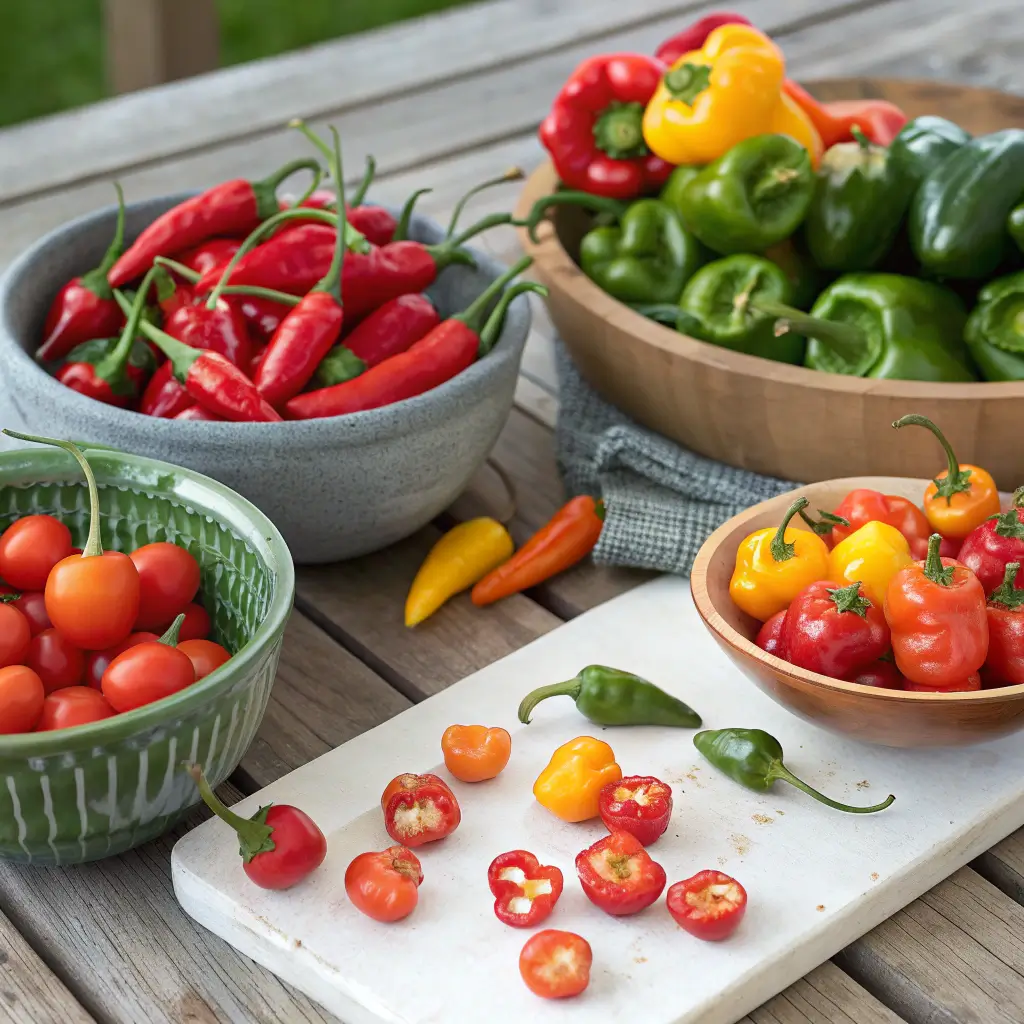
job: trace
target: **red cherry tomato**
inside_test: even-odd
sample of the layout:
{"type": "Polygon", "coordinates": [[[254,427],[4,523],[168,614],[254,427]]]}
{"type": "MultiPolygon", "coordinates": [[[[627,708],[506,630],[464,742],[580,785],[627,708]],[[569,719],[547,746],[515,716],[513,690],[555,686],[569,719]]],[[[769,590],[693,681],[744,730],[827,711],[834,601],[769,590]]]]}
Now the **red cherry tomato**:
{"type": "Polygon", "coordinates": [[[392,922],[407,917],[416,907],[418,900],[418,889],[424,878],[420,862],[410,849],[401,846],[393,846],[384,851],[362,853],[351,862],[345,873],[346,894],[359,911],[377,921],[392,922]]]}
{"type": "Polygon", "coordinates": [[[22,665],[28,653],[31,637],[29,622],[23,614],[11,604],[0,604],[0,668],[12,665],[22,665]]]}
{"type": "Polygon", "coordinates": [[[160,638],[157,634],[148,632],[138,632],[130,634],[122,643],[103,651],[91,652],[86,656],[85,679],[85,684],[97,690],[101,689],[102,677],[110,663],[121,654],[132,647],[148,642],[157,642],[160,638]]]}
{"type": "Polygon", "coordinates": [[[211,673],[229,660],[231,656],[229,652],[220,645],[212,641],[201,639],[179,642],[178,649],[187,655],[193,664],[196,681],[200,680],[211,673]]]}
{"type": "Polygon", "coordinates": [[[146,545],[133,552],[130,556],[138,571],[140,586],[140,601],[135,629],[162,633],[196,596],[200,582],[200,568],[193,556],[183,548],[171,543],[159,542],[146,545]]]}
{"type": "Polygon", "coordinates": [[[51,628],[52,624],[46,611],[44,594],[40,591],[24,592],[17,600],[12,602],[13,606],[24,614],[29,623],[30,631],[34,637],[44,630],[51,628]]]}
{"type": "Polygon", "coordinates": [[[115,714],[114,710],[102,695],[96,690],[86,686],[69,686],[51,693],[45,698],[36,731],[48,731],[69,728],[102,720],[111,717],[115,714]]]}
{"type": "Polygon", "coordinates": [[[195,671],[188,656],[176,648],[159,642],[147,642],[132,647],[113,660],[104,672],[101,685],[102,693],[117,712],[126,712],[172,695],[195,682],[195,671]]]}
{"type": "Polygon", "coordinates": [[[51,628],[42,632],[32,639],[25,663],[37,673],[43,682],[47,694],[65,687],[77,686],[82,683],[85,670],[85,653],[71,644],[55,629],[51,628]]]}
{"type": "Polygon", "coordinates": [[[34,728],[41,714],[45,695],[42,681],[34,671],[24,666],[12,666],[0,669],[0,734],[12,734],[29,732],[34,728]]]}
{"type": "Polygon", "coordinates": [[[46,585],[48,576],[55,565],[71,553],[72,540],[69,528],[54,517],[46,515],[32,515],[16,520],[0,537],[0,576],[16,590],[42,590],[46,585]]]}
{"type": "Polygon", "coordinates": [[[209,614],[201,604],[192,603],[181,609],[185,617],[179,632],[179,642],[208,638],[211,628],[211,622],[209,614]]]}
{"type": "Polygon", "coordinates": [[[579,935],[565,931],[547,929],[532,936],[525,944],[520,954],[519,965],[521,975],[528,988],[535,994],[544,998],[557,999],[577,996],[588,987],[592,962],[592,951],[589,943],[579,935]]]}
{"type": "Polygon", "coordinates": [[[125,554],[113,551],[93,556],[74,555],[62,560],[52,569],[45,587],[46,610],[54,627],[70,642],[81,649],[94,651],[109,648],[125,640],[132,631],[138,612],[140,589],[138,573],[132,560],[125,554]]]}

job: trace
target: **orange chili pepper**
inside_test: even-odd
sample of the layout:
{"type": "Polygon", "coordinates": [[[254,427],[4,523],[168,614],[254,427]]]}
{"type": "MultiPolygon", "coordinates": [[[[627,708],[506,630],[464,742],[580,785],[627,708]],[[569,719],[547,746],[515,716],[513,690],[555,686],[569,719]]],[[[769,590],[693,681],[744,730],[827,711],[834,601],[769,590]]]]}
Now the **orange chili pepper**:
{"type": "Polygon", "coordinates": [[[944,537],[961,540],[988,519],[1000,512],[1000,499],[998,489],[992,476],[985,470],[970,464],[960,464],[950,444],[936,425],[923,415],[910,414],[892,423],[896,429],[909,425],[923,426],[934,434],[943,446],[948,460],[948,469],[936,477],[926,488],[923,505],[925,514],[932,527],[944,537]]]}
{"type": "Polygon", "coordinates": [[[459,781],[470,783],[494,779],[507,765],[511,752],[511,736],[505,729],[496,727],[490,728],[480,725],[452,725],[447,728],[442,736],[441,745],[446,769],[459,781]]]}
{"type": "Polygon", "coordinates": [[[484,606],[537,585],[576,564],[592,551],[600,535],[604,519],[604,504],[589,496],[580,496],[571,500],[506,562],[491,572],[475,585],[471,593],[472,602],[478,606],[484,606]]]}
{"type": "Polygon", "coordinates": [[[853,128],[858,127],[870,141],[880,146],[888,146],[899,132],[907,121],[907,116],[900,108],[888,101],[877,99],[863,99],[821,103],[796,82],[786,78],[782,85],[783,92],[801,108],[814,125],[826,150],[836,143],[854,141],[853,128]]]}

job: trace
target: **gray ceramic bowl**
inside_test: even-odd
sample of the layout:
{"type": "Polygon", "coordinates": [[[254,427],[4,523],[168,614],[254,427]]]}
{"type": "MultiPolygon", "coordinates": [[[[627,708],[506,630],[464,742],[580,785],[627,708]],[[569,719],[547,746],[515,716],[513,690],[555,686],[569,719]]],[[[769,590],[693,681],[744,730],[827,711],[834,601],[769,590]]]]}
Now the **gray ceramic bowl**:
{"type": "MultiPolygon", "coordinates": [[[[63,282],[97,264],[113,232],[115,209],[108,208],[66,224],[37,242],[13,264],[0,284],[0,366],[9,402],[32,432],[95,442],[184,466],[217,479],[257,505],[283,533],[298,564],[330,562],[378,550],[415,532],[453,502],[486,458],[510,413],[521,358],[530,327],[530,307],[525,294],[512,301],[503,333],[492,352],[451,381],[423,395],[386,408],[329,419],[264,425],[160,420],[97,403],[58,384],[32,360],[49,303],[63,282]]],[[[444,317],[462,309],[506,268],[484,253],[473,251],[478,268],[449,267],[428,292],[444,317]]],[[[130,205],[126,229],[131,240],[158,215],[182,199],[182,194],[130,205]]],[[[431,244],[444,234],[434,221],[414,216],[411,237],[431,244]]]]}

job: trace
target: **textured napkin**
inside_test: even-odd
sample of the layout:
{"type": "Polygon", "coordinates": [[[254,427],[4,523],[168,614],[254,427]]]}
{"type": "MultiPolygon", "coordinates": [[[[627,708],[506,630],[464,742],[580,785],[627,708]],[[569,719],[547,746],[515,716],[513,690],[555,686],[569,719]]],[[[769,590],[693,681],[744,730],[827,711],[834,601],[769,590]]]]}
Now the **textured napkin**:
{"type": "Polygon", "coordinates": [[[560,340],[556,346],[560,399],[556,438],[559,468],[571,493],[602,495],[607,506],[605,523],[593,557],[597,563],[649,569],[687,575],[702,543],[715,528],[745,508],[797,487],[796,483],[756,474],[704,458],[641,426],[598,396],[580,375],[560,340]]]}

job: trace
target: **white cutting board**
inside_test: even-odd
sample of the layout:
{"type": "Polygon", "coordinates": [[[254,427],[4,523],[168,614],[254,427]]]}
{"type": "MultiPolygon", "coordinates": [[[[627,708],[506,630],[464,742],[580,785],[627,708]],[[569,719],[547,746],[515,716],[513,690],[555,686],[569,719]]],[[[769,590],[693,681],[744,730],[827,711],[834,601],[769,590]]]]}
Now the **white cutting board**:
{"type": "MultiPolygon", "coordinates": [[[[749,683],[717,648],[695,612],[686,580],[662,578],[609,602],[292,773],[235,807],[247,816],[268,801],[294,803],[312,815],[328,837],[329,851],[323,866],[301,886],[284,894],[261,891],[243,875],[233,831],[214,818],[178,841],[171,861],[176,897],[195,919],[351,1024],[461,1024],[466,1021],[595,1024],[630,1020],[653,1024],[731,1024],[1024,823],[1024,744],[1017,736],[961,750],[903,751],[863,745],[819,730],[789,714],[749,683]],[[674,786],[675,810],[668,832],[649,850],[673,883],[705,868],[720,868],[742,881],[750,897],[741,929],[725,943],[701,943],[675,926],[662,900],[635,917],[610,918],[586,901],[573,870],[575,854],[606,833],[600,822],[564,825],[532,800],[532,783],[557,745],[584,733],[609,741],[625,774],[655,775],[674,786]],[[398,925],[377,924],[356,911],[344,896],[343,873],[355,855],[389,846],[378,799],[389,779],[402,772],[443,771],[440,736],[449,723],[502,725],[514,735],[511,763],[496,781],[474,785],[452,782],[464,814],[456,834],[418,849],[425,876],[417,910],[398,925]],[[781,782],[766,796],[745,790],[701,761],[688,730],[646,727],[602,730],[582,717],[567,697],[541,703],[527,728],[515,718],[519,700],[533,687],[571,677],[589,663],[603,663],[640,673],[693,705],[708,727],[762,727],[781,739],[790,769],[839,800],[869,805],[893,791],[898,799],[888,811],[859,817],[830,810],[781,782]],[[564,872],[566,890],[545,926],[576,931],[588,939],[595,953],[591,986],[579,999],[551,1003],[532,996],[518,976],[518,953],[530,932],[501,925],[494,916],[485,872],[495,854],[525,847],[564,872]]],[[[343,677],[322,685],[345,686],[343,677]]]]}

